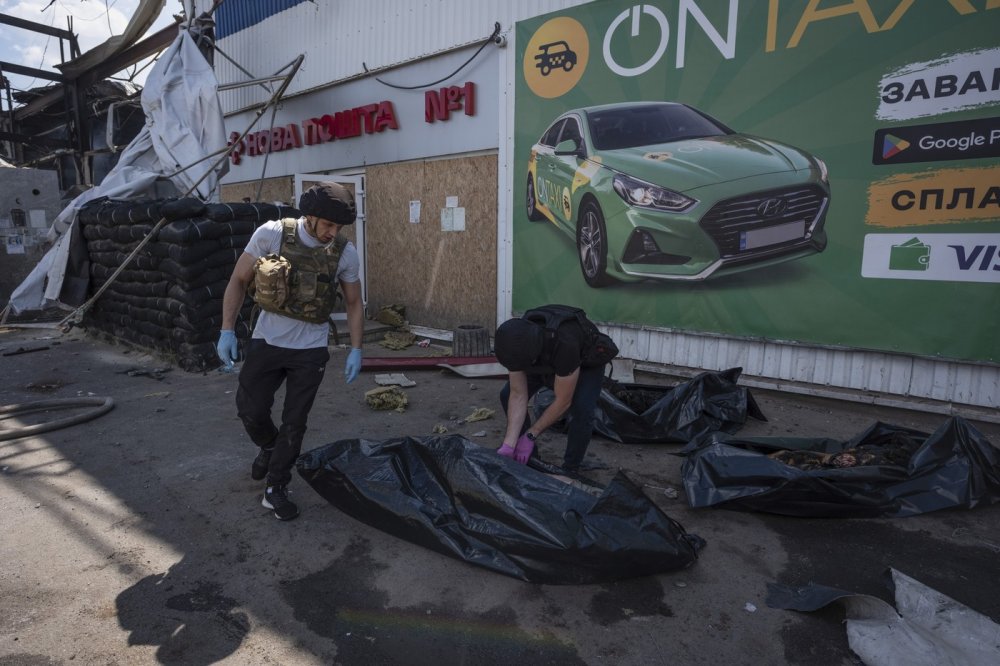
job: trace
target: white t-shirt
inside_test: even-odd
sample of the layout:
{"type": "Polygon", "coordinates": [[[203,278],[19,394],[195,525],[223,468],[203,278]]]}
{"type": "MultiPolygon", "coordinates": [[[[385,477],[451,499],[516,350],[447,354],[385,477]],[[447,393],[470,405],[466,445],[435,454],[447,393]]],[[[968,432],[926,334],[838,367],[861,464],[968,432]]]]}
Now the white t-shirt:
{"type": "MultiPolygon", "coordinates": [[[[292,349],[310,349],[328,346],[329,323],[316,324],[302,321],[274,313],[261,310],[252,337],[265,340],[270,345],[292,349]]],[[[256,259],[271,253],[277,253],[281,247],[282,225],[281,220],[266,222],[255,231],[244,251],[256,259]]],[[[344,247],[338,265],[335,278],[337,282],[354,283],[359,282],[359,257],[355,245],[349,241],[344,247]]],[[[297,220],[297,237],[304,246],[310,248],[321,247],[321,243],[304,230],[305,217],[297,220]]]]}

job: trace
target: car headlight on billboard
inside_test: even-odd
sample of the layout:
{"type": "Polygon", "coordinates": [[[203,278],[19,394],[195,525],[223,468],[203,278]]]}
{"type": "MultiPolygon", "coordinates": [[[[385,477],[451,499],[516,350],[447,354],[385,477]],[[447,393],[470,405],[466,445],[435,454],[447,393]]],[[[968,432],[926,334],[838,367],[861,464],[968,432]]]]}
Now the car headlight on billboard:
{"type": "Polygon", "coordinates": [[[828,170],[827,166],[823,160],[819,158],[814,156],[819,172],[820,180],[825,183],[829,184],[829,177],[828,170]]]}
{"type": "Polygon", "coordinates": [[[673,212],[682,212],[695,204],[696,200],[674,191],[656,186],[628,176],[617,174],[613,180],[613,187],[616,193],[629,205],[640,207],[673,212]]]}

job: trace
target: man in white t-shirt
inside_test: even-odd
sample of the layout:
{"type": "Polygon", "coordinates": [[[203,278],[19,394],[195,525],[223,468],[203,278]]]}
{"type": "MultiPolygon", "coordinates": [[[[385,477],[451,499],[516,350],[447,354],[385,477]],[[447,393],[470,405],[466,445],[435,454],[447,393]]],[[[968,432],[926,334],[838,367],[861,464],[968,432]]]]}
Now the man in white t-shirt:
{"type": "Polygon", "coordinates": [[[347,189],[336,183],[320,183],[303,193],[298,206],[303,215],[299,220],[271,221],[257,228],[237,263],[224,295],[222,328],[217,348],[221,361],[231,368],[238,355],[234,326],[249,286],[255,281],[259,258],[278,254],[290,263],[293,276],[287,298],[277,305],[263,297],[267,287],[258,278],[256,299],[261,308],[240,373],[236,400],[238,413],[251,440],[261,449],[250,467],[253,480],[267,479],[262,505],[283,521],[297,517],[299,508],[289,500],[287,488],[294,464],[300,453],[310,411],[330,357],[328,349],[329,320],[339,283],[346,307],[351,347],[345,366],[345,378],[349,384],[360,373],[362,357],[363,315],[357,248],[338,236],[342,227],[356,221],[354,198],[347,189]],[[284,381],[285,394],[280,427],[276,427],[270,415],[276,392],[284,381]]]}

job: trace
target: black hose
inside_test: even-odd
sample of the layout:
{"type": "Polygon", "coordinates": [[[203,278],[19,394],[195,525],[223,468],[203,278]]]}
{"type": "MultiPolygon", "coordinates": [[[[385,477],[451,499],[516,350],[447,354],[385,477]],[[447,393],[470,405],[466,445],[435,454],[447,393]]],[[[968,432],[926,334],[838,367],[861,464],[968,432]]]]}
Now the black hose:
{"type": "Polygon", "coordinates": [[[0,415],[18,415],[53,409],[96,405],[95,409],[73,416],[45,423],[8,430],[0,431],[0,441],[24,437],[63,428],[91,420],[108,412],[115,406],[112,397],[82,397],[80,398],[54,399],[21,404],[0,406],[0,415]]]}

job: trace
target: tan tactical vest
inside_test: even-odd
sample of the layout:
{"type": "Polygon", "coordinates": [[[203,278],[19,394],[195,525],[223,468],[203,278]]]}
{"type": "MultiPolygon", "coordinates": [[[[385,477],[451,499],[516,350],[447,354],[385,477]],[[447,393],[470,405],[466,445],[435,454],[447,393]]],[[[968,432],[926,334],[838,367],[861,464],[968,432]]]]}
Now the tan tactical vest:
{"type": "Polygon", "coordinates": [[[301,244],[297,237],[297,219],[285,218],[282,222],[282,239],[279,251],[259,258],[254,267],[254,287],[252,295],[255,301],[263,310],[310,323],[326,323],[335,306],[338,286],[336,280],[337,269],[341,255],[347,241],[339,233],[329,247],[308,248],[301,244]]]}

